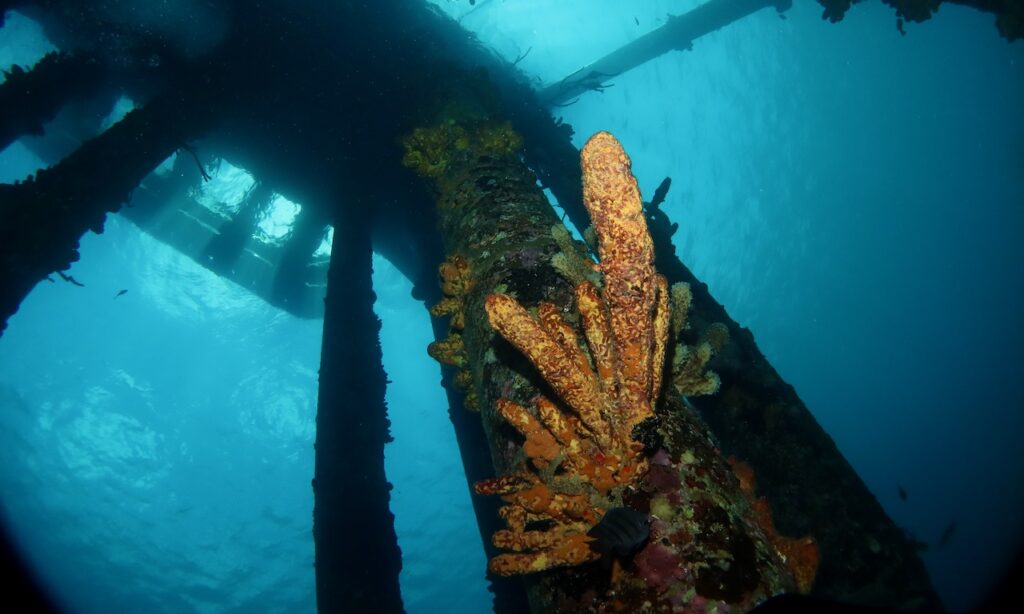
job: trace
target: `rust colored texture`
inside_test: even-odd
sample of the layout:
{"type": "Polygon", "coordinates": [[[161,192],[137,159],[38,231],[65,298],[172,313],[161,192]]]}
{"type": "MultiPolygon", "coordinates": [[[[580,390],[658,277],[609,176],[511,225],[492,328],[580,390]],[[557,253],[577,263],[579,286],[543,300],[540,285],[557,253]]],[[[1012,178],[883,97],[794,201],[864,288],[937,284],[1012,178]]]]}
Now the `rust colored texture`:
{"type": "Polygon", "coordinates": [[[461,155],[461,160],[427,165],[439,201],[438,213],[448,256],[468,263],[472,282],[463,302],[462,350],[479,403],[497,475],[478,484],[478,493],[500,495],[506,503],[500,513],[507,526],[493,535],[494,546],[506,551],[491,560],[492,573],[525,575],[532,609],[537,612],[710,610],[725,605],[745,610],[776,592],[797,589],[793,574],[758,521],[758,513],[698,415],[673,395],[655,410],[665,362],[693,364],[674,355],[682,350],[670,337],[669,289],[652,268],[653,252],[628,158],[610,135],[598,135],[584,163],[592,171],[591,199],[602,255],[597,287],[582,266],[565,266],[567,262],[591,261],[584,245],[565,239],[561,226],[530,173],[514,155],[461,155]],[[635,556],[598,563],[588,532],[608,509],[622,506],[650,515],[650,538],[635,556]]]}
{"type": "MultiPolygon", "coordinates": [[[[792,387],[783,380],[761,352],[751,332],[731,318],[709,290],[679,259],[672,240],[674,225],[664,212],[647,206],[648,225],[654,245],[657,267],[673,288],[673,298],[690,304],[686,325],[674,324],[694,366],[706,359],[709,370],[702,371],[719,379],[701,378],[707,389],[720,389],[719,393],[694,399],[688,404],[699,412],[722,450],[749,463],[758,474],[758,495],[767,498],[775,525],[784,536],[813,536],[821,555],[811,595],[844,602],[914,611],[937,611],[943,608],[914,545],[887,514],[792,387]]],[[[547,162],[553,177],[546,179],[572,223],[581,230],[589,224],[582,198],[581,173],[569,145],[557,150],[556,160],[547,162]]],[[[674,369],[674,377],[689,386],[697,384],[695,369],[674,369]]],[[[682,355],[674,352],[670,360],[678,360],[682,355]]]]}

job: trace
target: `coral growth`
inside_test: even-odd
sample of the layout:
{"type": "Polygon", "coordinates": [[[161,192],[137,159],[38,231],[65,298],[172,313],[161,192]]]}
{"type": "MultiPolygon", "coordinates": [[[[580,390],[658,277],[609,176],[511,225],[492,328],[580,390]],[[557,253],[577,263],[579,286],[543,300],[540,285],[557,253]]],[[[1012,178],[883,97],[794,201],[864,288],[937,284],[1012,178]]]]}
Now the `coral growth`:
{"type": "MultiPolygon", "coordinates": [[[[707,370],[707,366],[713,355],[721,351],[728,341],[728,329],[722,323],[713,323],[707,329],[702,340],[695,346],[677,345],[673,353],[672,371],[673,375],[672,384],[677,393],[684,396],[692,396],[712,394],[718,391],[720,384],[717,374],[707,370]]],[[[687,283],[676,283],[670,288],[671,317],[670,322],[672,338],[678,338],[681,332],[690,328],[687,318],[692,300],[692,291],[687,283]]]]}
{"type": "Polygon", "coordinates": [[[779,534],[774,525],[772,514],[768,501],[765,497],[755,497],[756,483],[753,468],[747,463],[730,456],[728,461],[737,477],[742,491],[753,500],[753,506],[756,523],[782,557],[787,567],[794,578],[798,592],[808,593],[812,588],[820,559],[819,549],[814,539],[808,536],[801,538],[790,538],[779,534]]]}
{"type": "Polygon", "coordinates": [[[439,362],[446,365],[458,367],[464,367],[466,363],[465,345],[460,334],[453,332],[444,340],[432,342],[428,347],[428,354],[433,358],[439,362]]]}
{"type": "Polygon", "coordinates": [[[577,245],[564,225],[559,224],[551,227],[551,236],[559,248],[559,252],[552,257],[551,264],[559,273],[575,284],[588,280],[596,285],[600,285],[600,278],[595,269],[594,263],[585,256],[586,252],[577,245]]]}
{"type": "Polygon", "coordinates": [[[482,156],[502,157],[519,150],[522,145],[522,139],[512,128],[509,122],[499,123],[481,122],[467,127],[449,120],[435,126],[418,128],[403,140],[404,153],[402,161],[405,166],[426,177],[437,178],[444,174],[453,164],[482,156]]]}
{"type": "Polygon", "coordinates": [[[597,235],[602,288],[585,279],[576,286],[576,307],[580,317],[585,345],[556,305],[540,302],[535,317],[511,295],[489,294],[484,305],[492,327],[531,361],[570,412],[542,395],[535,398],[534,411],[503,398],[497,402],[496,411],[525,437],[523,451],[528,463],[513,474],[478,482],[477,493],[501,495],[507,504],[500,511],[509,528],[494,534],[494,545],[513,552],[497,555],[490,563],[490,571],[503,576],[581,564],[597,558],[586,532],[611,508],[619,506],[625,490],[634,487],[649,466],[642,445],[633,439],[634,428],[652,416],[660,391],[670,326],[669,295],[666,280],[654,271],[652,247],[635,178],[631,175],[629,158],[612,135],[601,132],[592,137],[582,151],[584,198],[597,235]]]}
{"type": "Polygon", "coordinates": [[[474,285],[470,263],[460,255],[451,255],[439,267],[441,288],[444,298],[437,304],[431,308],[430,313],[435,317],[449,316],[449,336],[445,339],[431,343],[428,347],[428,354],[443,364],[460,368],[454,379],[455,385],[466,395],[464,402],[466,408],[472,411],[478,411],[479,403],[473,384],[472,372],[467,368],[464,343],[460,333],[465,327],[465,303],[467,295],[474,285]]]}
{"type": "Polygon", "coordinates": [[[450,316],[450,327],[455,330],[462,330],[465,324],[464,305],[465,298],[473,284],[468,261],[459,255],[455,255],[447,258],[439,267],[439,273],[441,281],[441,288],[444,298],[430,310],[431,314],[436,317],[450,316]]]}
{"type": "Polygon", "coordinates": [[[813,585],[820,559],[820,552],[817,544],[812,537],[792,538],[779,534],[774,525],[770,507],[766,498],[760,497],[755,501],[754,506],[759,526],[782,557],[787,567],[794,577],[798,591],[802,593],[809,593],[813,585]]]}

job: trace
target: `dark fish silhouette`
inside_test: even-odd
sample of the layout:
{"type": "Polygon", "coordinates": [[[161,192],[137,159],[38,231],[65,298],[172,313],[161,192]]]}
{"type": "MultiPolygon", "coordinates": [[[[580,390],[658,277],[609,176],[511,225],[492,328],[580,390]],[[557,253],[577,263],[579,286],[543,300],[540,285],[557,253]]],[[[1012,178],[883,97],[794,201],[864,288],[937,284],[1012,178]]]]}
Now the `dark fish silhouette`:
{"type": "Polygon", "coordinates": [[[127,289],[123,289],[119,291],[118,291],[116,295],[114,297],[115,299],[127,293],[128,291],[127,289]]]}
{"type": "Polygon", "coordinates": [[[80,287],[84,287],[84,284],[78,281],[73,277],[61,271],[57,271],[57,274],[65,281],[73,284],[80,287]]]}
{"type": "Polygon", "coordinates": [[[649,208],[656,208],[663,203],[671,186],[671,177],[665,177],[656,189],[653,197],[651,201],[648,205],[649,208]]]}
{"type": "Polygon", "coordinates": [[[619,507],[608,510],[598,523],[588,531],[588,535],[596,539],[589,544],[593,550],[607,556],[628,557],[640,550],[648,538],[650,532],[648,515],[626,507],[619,507]]]}
{"type": "Polygon", "coordinates": [[[898,484],[897,486],[898,490],[898,494],[901,500],[903,501],[907,501],[907,491],[902,487],[903,486],[898,484]]]}
{"type": "Polygon", "coordinates": [[[641,25],[637,17],[634,16],[634,20],[637,26],[641,25]]]}
{"type": "Polygon", "coordinates": [[[948,544],[956,532],[957,526],[956,520],[954,518],[946,527],[940,537],[937,544],[938,548],[942,548],[948,544]]]}

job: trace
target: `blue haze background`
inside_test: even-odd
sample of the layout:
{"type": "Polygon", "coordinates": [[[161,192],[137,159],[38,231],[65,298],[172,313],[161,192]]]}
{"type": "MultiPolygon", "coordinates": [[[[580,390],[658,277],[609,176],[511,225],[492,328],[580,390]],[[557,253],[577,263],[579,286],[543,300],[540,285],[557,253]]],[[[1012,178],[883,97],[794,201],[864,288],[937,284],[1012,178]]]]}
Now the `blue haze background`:
{"type": "MultiPolygon", "coordinates": [[[[966,609],[992,585],[1023,538],[1024,460],[1018,452],[1024,421],[1018,387],[1024,376],[1024,274],[1024,44],[1000,40],[989,16],[952,6],[900,37],[891,10],[872,2],[854,7],[840,25],[821,22],[817,4],[799,1],[784,20],[766,10],[614,80],[614,86],[557,111],[576,128],[578,145],[595,130],[612,130],[625,144],[646,197],[665,175],[674,178],[665,208],[681,228],[675,238],[681,255],[737,320],[751,328],[767,357],[796,389],[896,522],[934,545],[923,557],[948,607],[966,609]],[[934,546],[944,527],[955,518],[959,529],[947,547],[934,546]],[[906,503],[897,497],[897,483],[910,492],[906,503]]],[[[73,611],[301,612],[313,610],[311,464],[321,323],[285,315],[112,216],[103,235],[84,237],[81,260],[69,271],[87,287],[41,282],[0,339],[0,496],[3,518],[45,581],[73,611]]],[[[430,331],[426,311],[410,298],[410,284],[378,257],[375,276],[394,438],[386,453],[403,561],[402,590],[409,612],[483,612],[488,608],[483,558],[440,388],[438,367],[425,356],[430,331]]],[[[531,51],[518,65],[540,83],[551,83],[698,3],[656,0],[639,5],[613,1],[439,0],[435,2],[509,60],[531,51]]],[[[0,35],[0,66],[32,63],[49,48],[31,22],[12,13],[0,35]]],[[[0,155],[0,181],[21,179],[41,164],[17,144],[0,155]]],[[[121,1],[127,17],[160,22],[160,3],[121,1]]]]}

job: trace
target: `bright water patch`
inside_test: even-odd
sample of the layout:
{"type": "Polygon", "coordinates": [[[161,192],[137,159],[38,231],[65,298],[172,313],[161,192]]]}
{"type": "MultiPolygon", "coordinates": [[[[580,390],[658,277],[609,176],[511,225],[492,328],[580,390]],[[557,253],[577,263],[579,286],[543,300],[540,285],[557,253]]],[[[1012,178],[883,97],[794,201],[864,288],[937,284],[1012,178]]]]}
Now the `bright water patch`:
{"type": "Polygon", "coordinates": [[[314,611],[311,471],[321,322],[286,315],[143,234],[119,218],[112,218],[104,235],[84,237],[81,260],[69,272],[86,286],[42,282],[12,319],[0,343],[0,493],[6,524],[54,594],[76,612],[143,611],[151,612],[314,611]]]}
{"type": "Polygon", "coordinates": [[[390,498],[403,559],[401,587],[405,608],[409,614],[444,612],[450,614],[475,614],[490,611],[491,603],[485,582],[486,562],[452,425],[448,418],[447,400],[440,383],[439,365],[427,355],[426,347],[433,340],[428,312],[422,304],[411,299],[412,284],[384,258],[374,256],[374,288],[379,297],[375,309],[382,321],[381,341],[386,371],[391,382],[386,393],[393,440],[385,449],[387,477],[395,485],[390,498]]]}
{"type": "Polygon", "coordinates": [[[210,179],[194,189],[191,195],[201,205],[227,218],[237,214],[246,198],[256,185],[256,181],[253,175],[245,169],[234,165],[225,159],[217,159],[208,171],[210,179]]]}
{"type": "Polygon", "coordinates": [[[268,243],[283,244],[292,231],[295,221],[301,210],[302,206],[279,194],[274,194],[257,222],[257,238],[268,243]]]}

